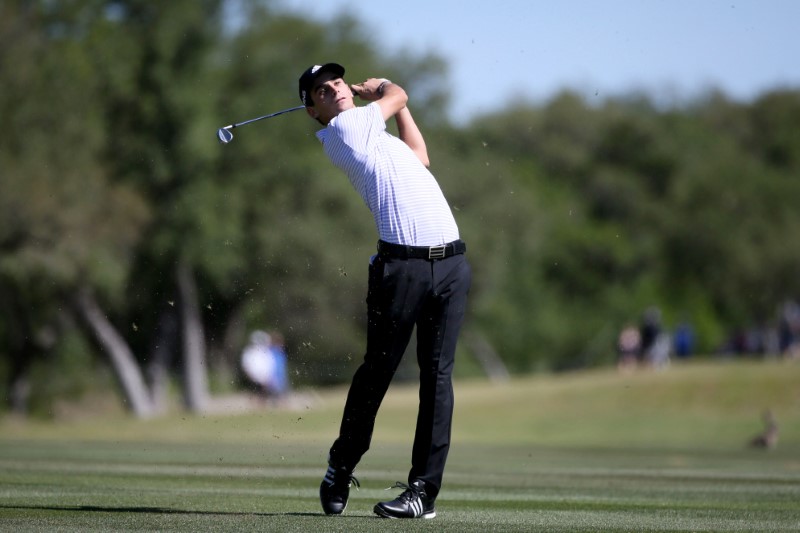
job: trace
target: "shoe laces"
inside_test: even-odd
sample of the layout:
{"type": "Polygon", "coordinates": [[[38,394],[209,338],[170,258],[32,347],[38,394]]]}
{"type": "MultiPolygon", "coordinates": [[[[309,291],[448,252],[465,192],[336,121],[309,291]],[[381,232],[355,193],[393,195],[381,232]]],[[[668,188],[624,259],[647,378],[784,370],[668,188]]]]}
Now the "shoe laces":
{"type": "Polygon", "coordinates": [[[405,490],[398,498],[407,502],[410,502],[416,499],[421,499],[421,496],[424,495],[424,491],[416,486],[410,485],[397,481],[394,485],[385,489],[386,490],[390,490],[398,488],[405,490]]]}
{"type": "Polygon", "coordinates": [[[333,487],[334,485],[345,486],[349,487],[353,484],[359,491],[360,484],[359,480],[350,472],[345,469],[338,469],[331,467],[325,478],[329,482],[329,486],[333,487]]]}

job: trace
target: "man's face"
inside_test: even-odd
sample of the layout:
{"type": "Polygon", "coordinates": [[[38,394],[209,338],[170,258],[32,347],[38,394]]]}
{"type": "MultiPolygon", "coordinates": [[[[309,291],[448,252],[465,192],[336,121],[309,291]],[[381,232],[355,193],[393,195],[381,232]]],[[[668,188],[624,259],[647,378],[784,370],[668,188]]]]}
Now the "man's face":
{"type": "Polygon", "coordinates": [[[343,111],[355,107],[353,99],[353,94],[350,88],[343,79],[330,72],[325,72],[319,76],[311,90],[311,98],[314,104],[314,108],[307,108],[308,114],[326,124],[333,118],[343,111]]]}

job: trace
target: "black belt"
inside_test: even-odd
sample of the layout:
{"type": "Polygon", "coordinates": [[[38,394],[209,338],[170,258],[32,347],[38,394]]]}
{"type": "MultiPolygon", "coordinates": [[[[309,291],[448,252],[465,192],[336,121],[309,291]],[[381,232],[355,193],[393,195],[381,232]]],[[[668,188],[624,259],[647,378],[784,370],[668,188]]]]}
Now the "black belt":
{"type": "Polygon", "coordinates": [[[461,240],[457,240],[443,245],[427,247],[410,246],[391,243],[382,240],[378,240],[378,253],[384,256],[401,259],[424,259],[431,260],[447,258],[456,255],[466,253],[466,244],[461,240]]]}

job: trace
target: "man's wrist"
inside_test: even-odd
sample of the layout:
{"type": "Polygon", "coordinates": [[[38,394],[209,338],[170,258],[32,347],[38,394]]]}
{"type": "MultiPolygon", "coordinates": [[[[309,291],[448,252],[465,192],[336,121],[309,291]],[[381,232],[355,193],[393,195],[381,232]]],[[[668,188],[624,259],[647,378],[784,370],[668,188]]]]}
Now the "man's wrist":
{"type": "Polygon", "coordinates": [[[389,84],[393,83],[391,81],[387,79],[383,79],[379,85],[376,91],[380,96],[382,96],[384,91],[384,87],[388,84],[389,84]]]}

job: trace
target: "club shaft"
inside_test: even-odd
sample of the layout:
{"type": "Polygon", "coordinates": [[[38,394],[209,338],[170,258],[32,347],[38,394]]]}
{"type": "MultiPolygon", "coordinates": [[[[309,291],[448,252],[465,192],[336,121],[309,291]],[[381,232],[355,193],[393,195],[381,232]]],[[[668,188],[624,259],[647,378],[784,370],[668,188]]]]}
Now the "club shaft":
{"type": "Polygon", "coordinates": [[[296,107],[290,108],[259,117],[229,125],[224,127],[223,129],[231,129],[254,122],[273,117],[306,108],[303,106],[298,106],[296,107]]]}

